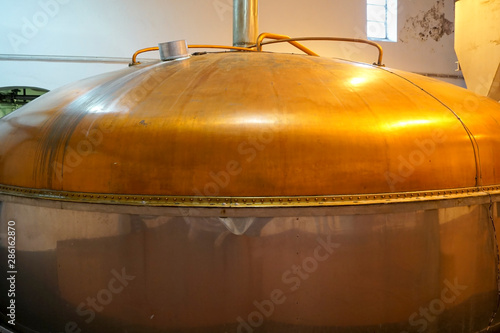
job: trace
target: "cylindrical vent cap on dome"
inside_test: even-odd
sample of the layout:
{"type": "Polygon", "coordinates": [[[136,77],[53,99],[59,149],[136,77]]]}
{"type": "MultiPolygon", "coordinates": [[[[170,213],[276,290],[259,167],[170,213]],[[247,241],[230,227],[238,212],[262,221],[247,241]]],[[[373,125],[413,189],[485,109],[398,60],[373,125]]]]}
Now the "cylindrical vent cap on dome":
{"type": "Polygon", "coordinates": [[[183,58],[189,57],[188,48],[186,40],[179,40],[175,41],[161,43],[158,44],[160,55],[160,59],[163,61],[168,61],[183,58]]]}

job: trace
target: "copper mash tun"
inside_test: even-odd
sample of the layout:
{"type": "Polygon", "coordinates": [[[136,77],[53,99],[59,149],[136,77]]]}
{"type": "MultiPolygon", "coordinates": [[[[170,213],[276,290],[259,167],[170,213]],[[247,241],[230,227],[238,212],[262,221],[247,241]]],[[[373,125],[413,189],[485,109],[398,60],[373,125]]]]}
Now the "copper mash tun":
{"type": "Polygon", "coordinates": [[[337,38],[291,38],[281,35],[257,33],[257,1],[234,0],[234,46],[189,45],[179,40],[136,52],[129,68],[76,82],[46,94],[0,120],[0,223],[1,229],[0,314],[3,332],[106,332],[225,332],[230,333],[275,332],[492,332],[500,321],[499,298],[500,104],[448,83],[382,66],[382,50],[375,42],[337,38]],[[303,45],[302,40],[335,40],[367,43],[379,47],[380,56],[374,65],[320,57],[303,45]],[[15,297],[7,296],[13,282],[7,266],[10,224],[15,227],[15,297]],[[263,45],[288,42],[307,54],[285,54],[262,51],[263,45]],[[139,53],[159,49],[161,60],[141,64],[135,59],[139,53]],[[196,48],[226,48],[212,52],[189,52],[196,48]],[[10,303],[15,300],[14,322],[10,303]]]}

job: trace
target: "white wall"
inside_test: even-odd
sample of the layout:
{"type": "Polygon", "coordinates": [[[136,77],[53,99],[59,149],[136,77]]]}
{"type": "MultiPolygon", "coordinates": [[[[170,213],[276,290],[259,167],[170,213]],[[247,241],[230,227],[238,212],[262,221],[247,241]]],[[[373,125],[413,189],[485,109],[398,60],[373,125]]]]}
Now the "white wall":
{"type": "MultiPolygon", "coordinates": [[[[25,0],[15,1],[5,1],[2,5],[0,28],[0,54],[100,56],[107,57],[129,57],[138,49],[169,40],[185,39],[191,44],[232,44],[232,0],[25,0]]],[[[453,34],[444,34],[436,40],[422,37],[417,34],[426,28],[440,27],[439,12],[444,13],[447,20],[454,21],[454,5],[452,1],[436,0],[399,0],[399,23],[400,41],[396,43],[383,42],[386,66],[417,72],[454,74],[456,58],[453,47],[453,34]]],[[[260,31],[272,32],[294,36],[335,36],[365,38],[365,0],[259,0],[260,31]]],[[[126,64],[71,63],[49,62],[0,61],[0,86],[26,85],[52,89],[66,83],[96,74],[126,67],[126,64]]],[[[358,61],[375,62],[377,53],[375,49],[339,43],[313,42],[307,45],[323,56],[348,58],[358,61]]],[[[300,52],[286,46],[273,46],[265,49],[300,52]]],[[[155,52],[143,56],[157,58],[155,52]]],[[[462,80],[451,80],[458,84],[463,85],[462,80]]]]}

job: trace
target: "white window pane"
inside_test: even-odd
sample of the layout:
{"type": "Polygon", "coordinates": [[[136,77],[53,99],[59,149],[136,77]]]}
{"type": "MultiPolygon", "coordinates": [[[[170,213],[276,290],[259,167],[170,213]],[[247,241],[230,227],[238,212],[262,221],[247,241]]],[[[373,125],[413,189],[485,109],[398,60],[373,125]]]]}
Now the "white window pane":
{"type": "Polygon", "coordinates": [[[369,38],[374,38],[383,39],[387,38],[386,33],[386,27],[384,22],[367,22],[367,34],[369,38]]]}
{"type": "Polygon", "coordinates": [[[380,5],[385,6],[387,1],[388,0],[367,0],[367,4],[369,5],[371,4],[376,5],[380,5]]]}
{"type": "Polygon", "coordinates": [[[368,21],[372,21],[385,22],[386,20],[386,8],[381,6],[369,6],[371,5],[367,6],[367,19],[368,21]]]}
{"type": "Polygon", "coordinates": [[[397,42],[397,28],[398,22],[397,23],[398,0],[367,0],[367,35],[368,39],[373,39],[397,42]]]}

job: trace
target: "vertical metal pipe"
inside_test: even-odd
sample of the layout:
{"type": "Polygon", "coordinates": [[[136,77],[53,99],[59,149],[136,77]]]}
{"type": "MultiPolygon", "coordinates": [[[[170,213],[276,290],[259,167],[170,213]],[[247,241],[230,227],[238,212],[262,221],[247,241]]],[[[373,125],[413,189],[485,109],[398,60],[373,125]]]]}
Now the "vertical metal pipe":
{"type": "Polygon", "coordinates": [[[233,5],[233,46],[246,47],[255,44],[258,36],[258,0],[234,0],[233,5]]]}

